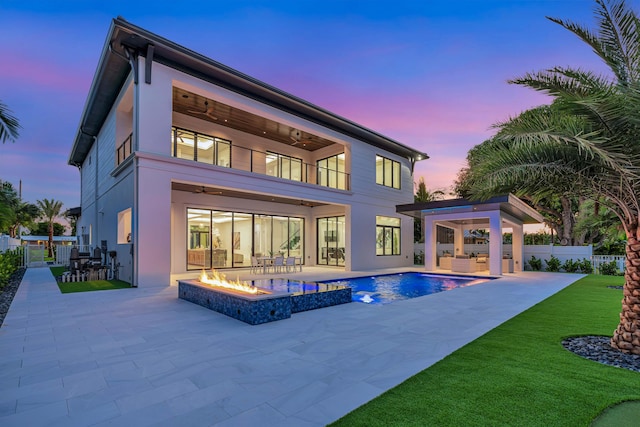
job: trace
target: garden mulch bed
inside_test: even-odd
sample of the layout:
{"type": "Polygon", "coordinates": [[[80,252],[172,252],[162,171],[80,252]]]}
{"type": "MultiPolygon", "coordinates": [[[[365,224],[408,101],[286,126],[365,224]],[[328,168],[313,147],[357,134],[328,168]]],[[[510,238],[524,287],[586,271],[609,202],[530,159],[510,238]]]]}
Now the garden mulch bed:
{"type": "Polygon", "coordinates": [[[0,328],[2,325],[5,317],[9,310],[12,301],[18,289],[26,270],[27,269],[23,267],[14,272],[10,279],[8,284],[4,288],[0,289],[0,328]]]}

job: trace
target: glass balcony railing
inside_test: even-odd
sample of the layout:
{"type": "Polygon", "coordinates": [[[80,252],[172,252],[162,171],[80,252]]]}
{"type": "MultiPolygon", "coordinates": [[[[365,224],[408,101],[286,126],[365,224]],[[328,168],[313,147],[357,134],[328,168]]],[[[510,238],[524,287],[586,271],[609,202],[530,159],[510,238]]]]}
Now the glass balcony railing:
{"type": "Polygon", "coordinates": [[[332,188],[343,190],[350,190],[350,175],[339,170],[307,163],[298,158],[270,151],[265,152],[233,144],[229,141],[173,127],[172,132],[171,148],[172,156],[175,157],[260,174],[332,188]]]}

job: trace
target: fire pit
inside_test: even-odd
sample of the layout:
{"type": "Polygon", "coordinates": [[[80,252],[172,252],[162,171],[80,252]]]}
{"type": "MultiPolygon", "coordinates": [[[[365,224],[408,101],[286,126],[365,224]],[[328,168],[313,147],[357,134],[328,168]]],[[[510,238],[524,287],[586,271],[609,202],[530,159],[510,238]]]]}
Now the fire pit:
{"type": "MultiPolygon", "coordinates": [[[[282,286],[273,280],[264,282],[258,282],[258,286],[238,281],[227,281],[224,275],[212,269],[212,275],[203,272],[199,280],[179,280],[178,285],[179,298],[183,299],[253,325],[289,318],[292,313],[351,302],[351,288],[347,286],[328,286],[324,284],[306,283],[299,283],[294,286],[282,286]]],[[[286,283],[286,278],[280,280],[286,283]]]]}

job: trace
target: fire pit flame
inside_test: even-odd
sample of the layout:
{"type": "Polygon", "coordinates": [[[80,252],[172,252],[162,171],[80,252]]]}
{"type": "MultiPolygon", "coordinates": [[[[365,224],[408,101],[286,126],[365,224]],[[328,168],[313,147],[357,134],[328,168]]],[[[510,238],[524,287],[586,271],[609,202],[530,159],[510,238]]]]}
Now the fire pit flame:
{"type": "Polygon", "coordinates": [[[225,274],[217,272],[213,267],[210,275],[203,269],[202,273],[199,279],[201,282],[214,287],[219,287],[251,294],[257,294],[265,291],[259,291],[257,287],[250,285],[246,282],[241,282],[238,277],[235,281],[227,281],[225,274]]]}

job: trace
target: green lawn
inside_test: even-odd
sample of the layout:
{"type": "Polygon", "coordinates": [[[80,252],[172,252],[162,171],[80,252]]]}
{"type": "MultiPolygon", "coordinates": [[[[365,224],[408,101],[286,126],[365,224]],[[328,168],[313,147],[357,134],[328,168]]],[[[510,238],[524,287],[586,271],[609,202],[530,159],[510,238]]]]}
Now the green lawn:
{"type": "MultiPolygon", "coordinates": [[[[94,280],[96,281],[74,282],[69,282],[65,283],[57,282],[60,289],[61,293],[70,293],[91,291],[116,289],[131,288],[130,284],[126,282],[118,280],[94,280]]],[[[65,267],[50,267],[50,270],[55,278],[61,275],[68,269],[65,267]]]]}
{"type": "Polygon", "coordinates": [[[562,347],[561,340],[565,337],[578,335],[611,335],[617,324],[623,291],[608,289],[607,285],[624,283],[622,277],[590,275],[496,328],[427,369],[335,422],[334,426],[441,426],[497,425],[528,426],[586,426],[607,407],[621,401],[640,399],[640,373],[604,365],[578,357],[562,347]]]}

